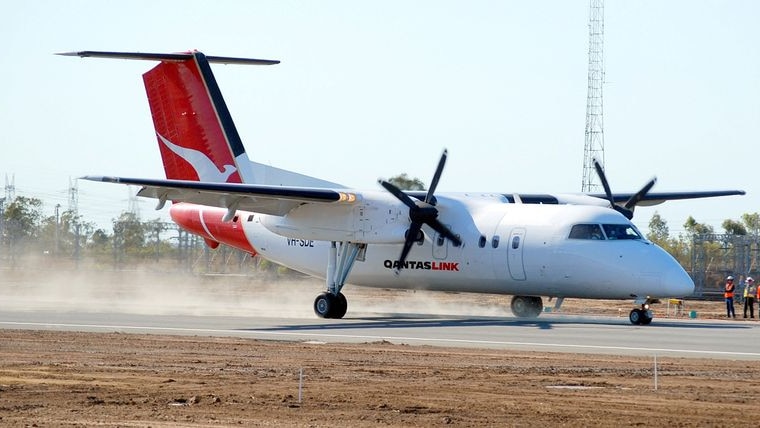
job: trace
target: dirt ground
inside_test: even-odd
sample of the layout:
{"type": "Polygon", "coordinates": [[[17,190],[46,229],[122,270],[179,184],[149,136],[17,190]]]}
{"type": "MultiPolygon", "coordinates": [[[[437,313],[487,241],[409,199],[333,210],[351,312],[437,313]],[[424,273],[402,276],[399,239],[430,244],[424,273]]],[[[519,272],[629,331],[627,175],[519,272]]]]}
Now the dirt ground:
{"type": "Polygon", "coordinates": [[[760,391],[760,364],[723,360],[659,358],[656,388],[653,359],[609,356],[436,348],[372,343],[352,345],[333,345],[220,338],[2,330],[0,334],[0,426],[75,426],[301,426],[306,427],[443,426],[757,426],[760,391]]]}
{"type": "MultiPolygon", "coordinates": [[[[652,357],[625,357],[560,353],[544,353],[396,345],[385,342],[340,345],[219,338],[106,333],[86,333],[0,329],[0,425],[16,427],[83,426],[163,427],[190,426],[300,426],[305,427],[444,426],[757,426],[760,419],[760,363],[714,359],[657,358],[657,371],[652,357]]],[[[8,280],[0,282],[0,305],[34,309],[85,310],[88,303],[118,311],[196,311],[195,300],[187,299],[181,304],[147,305],[157,297],[135,292],[129,280],[107,282],[108,290],[69,279],[66,301],[42,281],[8,280]]],[[[394,296],[410,304],[405,310],[451,312],[508,314],[504,297],[435,294],[438,303],[432,305],[432,295],[354,288],[349,297],[351,311],[375,310],[394,296]],[[418,308],[410,295],[420,299],[418,308]]],[[[203,282],[192,287],[183,279],[188,295],[200,295],[204,311],[249,311],[248,297],[269,306],[265,291],[246,282],[203,282]]],[[[566,301],[564,312],[628,316],[629,302],[566,301]]],[[[695,310],[699,318],[721,318],[723,302],[685,302],[683,317],[695,310]]],[[[298,294],[305,294],[305,313],[309,316],[312,284],[297,284],[298,294]]],[[[287,307],[304,303],[289,301],[281,290],[272,294],[275,300],[287,300],[287,307]]],[[[667,316],[664,304],[655,309],[657,317],[667,316]]],[[[160,294],[156,281],[149,288],[160,294]]]]}

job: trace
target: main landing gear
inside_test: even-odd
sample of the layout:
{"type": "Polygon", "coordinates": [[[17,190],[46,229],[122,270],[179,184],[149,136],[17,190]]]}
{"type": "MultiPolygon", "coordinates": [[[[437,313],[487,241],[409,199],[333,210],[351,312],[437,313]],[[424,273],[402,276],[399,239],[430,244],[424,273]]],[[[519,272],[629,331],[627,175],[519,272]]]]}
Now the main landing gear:
{"type": "Polygon", "coordinates": [[[324,292],[317,296],[314,302],[314,310],[317,315],[322,318],[333,319],[338,319],[343,318],[347,311],[347,298],[341,293],[334,295],[329,292],[324,292]]]}
{"type": "Polygon", "coordinates": [[[543,309],[543,303],[541,297],[535,296],[513,296],[511,303],[511,310],[514,315],[519,318],[535,318],[539,316],[543,309]]]}
{"type": "Polygon", "coordinates": [[[347,278],[355,261],[364,259],[364,251],[366,251],[366,244],[360,244],[349,242],[332,242],[328,257],[327,271],[326,280],[327,290],[317,296],[314,302],[314,313],[321,318],[335,319],[339,319],[344,317],[347,311],[347,298],[340,292],[347,278]]]}

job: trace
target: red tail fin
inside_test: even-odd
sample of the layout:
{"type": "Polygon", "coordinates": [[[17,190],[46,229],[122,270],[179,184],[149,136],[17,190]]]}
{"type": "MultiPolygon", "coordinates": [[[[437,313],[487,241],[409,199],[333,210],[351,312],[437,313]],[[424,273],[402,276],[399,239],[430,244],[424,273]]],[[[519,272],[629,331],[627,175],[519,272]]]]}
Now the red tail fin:
{"type": "Polygon", "coordinates": [[[163,62],[143,75],[151,111],[167,178],[200,181],[242,183],[240,167],[237,163],[236,154],[232,152],[232,144],[242,145],[205,56],[196,52],[190,60],[163,62]]]}
{"type": "Polygon", "coordinates": [[[167,178],[214,182],[236,182],[253,181],[249,160],[208,62],[266,65],[276,64],[280,61],[228,57],[206,56],[198,51],[170,54],[86,51],[61,53],[70,56],[148,60],[162,61],[159,65],[143,75],[158,141],[167,178]]]}

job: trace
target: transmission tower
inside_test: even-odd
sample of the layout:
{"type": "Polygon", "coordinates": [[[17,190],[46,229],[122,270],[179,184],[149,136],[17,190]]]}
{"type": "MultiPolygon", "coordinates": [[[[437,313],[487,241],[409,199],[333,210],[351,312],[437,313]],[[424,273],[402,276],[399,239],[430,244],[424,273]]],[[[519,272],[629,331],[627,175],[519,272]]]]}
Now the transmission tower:
{"type": "Polygon", "coordinates": [[[132,213],[136,217],[134,218],[140,219],[140,214],[139,201],[136,194],[133,194],[131,188],[128,188],[129,194],[129,199],[128,212],[132,213]]]}
{"type": "Polygon", "coordinates": [[[78,181],[74,180],[73,182],[69,177],[69,187],[68,191],[69,195],[68,200],[68,209],[73,215],[75,219],[78,214],[78,181]]]}
{"type": "Polygon", "coordinates": [[[604,15],[603,0],[590,0],[589,35],[587,106],[585,136],[582,192],[591,192],[599,190],[600,186],[593,162],[594,157],[604,166],[603,102],[603,88],[604,76],[603,53],[604,15]]]}
{"type": "Polygon", "coordinates": [[[5,180],[5,199],[9,204],[15,200],[15,175],[12,175],[9,183],[8,175],[6,173],[5,180]]]}

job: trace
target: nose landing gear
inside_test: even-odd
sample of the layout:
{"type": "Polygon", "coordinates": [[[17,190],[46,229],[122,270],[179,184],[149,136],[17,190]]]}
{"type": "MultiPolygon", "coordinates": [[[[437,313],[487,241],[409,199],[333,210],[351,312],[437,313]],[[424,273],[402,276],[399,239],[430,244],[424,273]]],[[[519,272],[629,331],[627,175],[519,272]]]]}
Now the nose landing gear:
{"type": "Polygon", "coordinates": [[[648,325],[652,323],[653,317],[653,313],[650,309],[650,303],[654,303],[656,301],[647,299],[645,302],[641,303],[641,308],[634,308],[629,314],[629,319],[632,324],[637,325],[648,325]]]}

